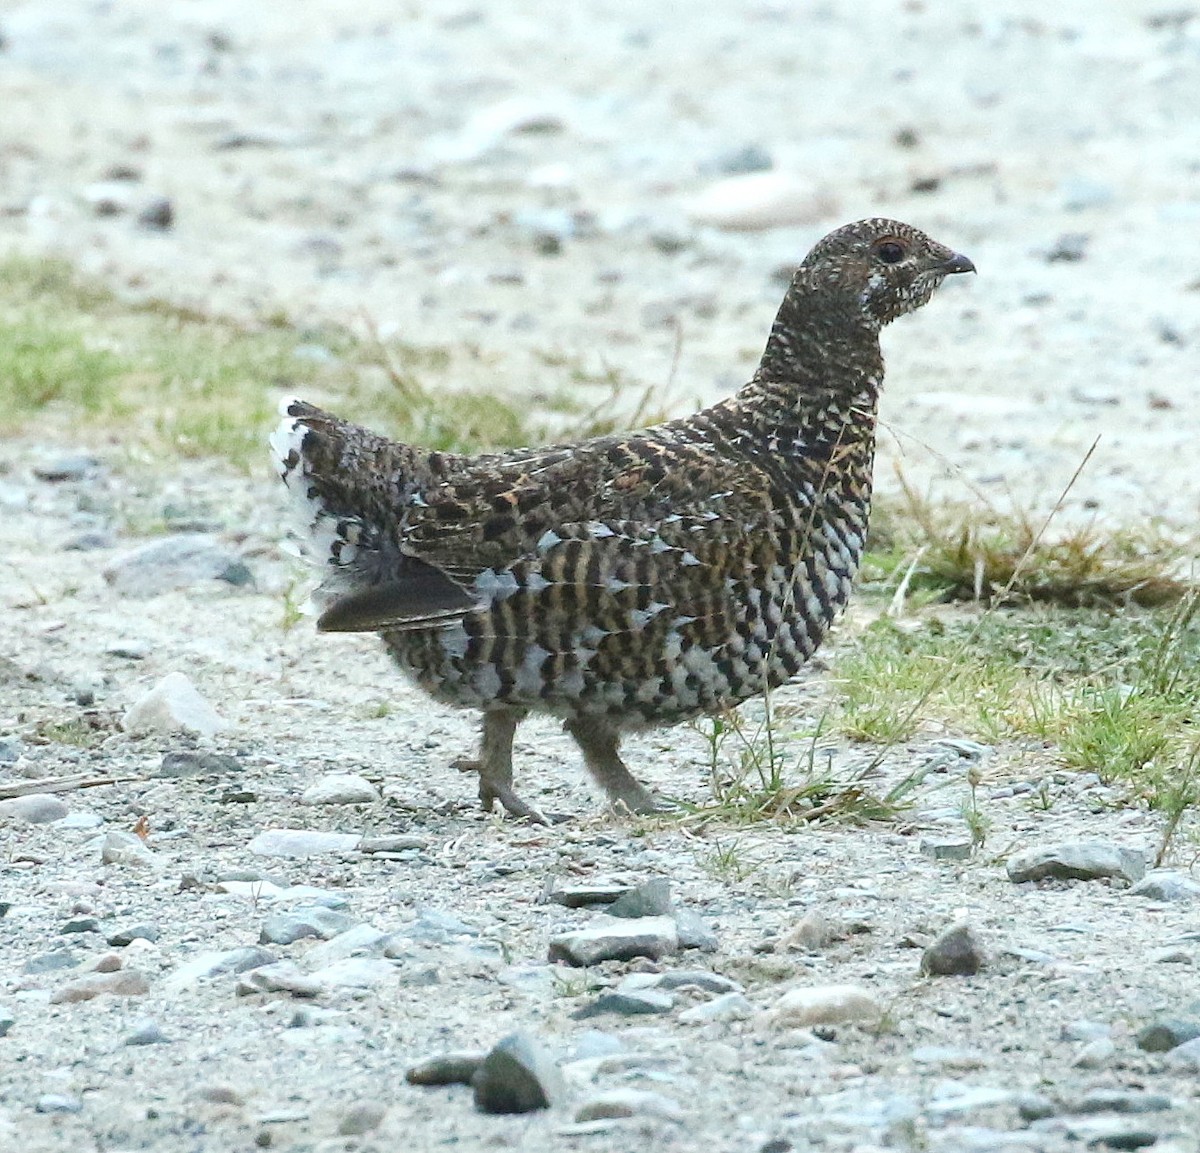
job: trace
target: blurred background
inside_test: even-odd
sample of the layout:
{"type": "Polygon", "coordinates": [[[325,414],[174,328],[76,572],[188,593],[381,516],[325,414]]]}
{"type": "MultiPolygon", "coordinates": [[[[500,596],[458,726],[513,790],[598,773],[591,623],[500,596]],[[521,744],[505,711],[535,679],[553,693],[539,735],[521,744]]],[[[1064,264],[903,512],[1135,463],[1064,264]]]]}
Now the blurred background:
{"type": "MultiPolygon", "coordinates": [[[[1068,500],[1073,511],[1123,522],[1154,516],[1191,524],[1198,510],[1200,471],[1193,466],[1200,297],[1200,15],[1189,8],[1128,0],[801,3],[707,2],[473,3],[469,0],[266,3],[140,0],[0,2],[0,253],[62,256],[123,296],[246,322],[315,329],[333,324],[416,349],[453,349],[451,380],[522,405],[563,387],[598,396],[610,388],[627,419],[688,409],[732,391],[751,373],[791,269],[824,231],[862,215],[899,216],[973,258],[980,275],[950,284],[933,305],[884,334],[889,360],[879,487],[895,489],[900,468],[915,486],[958,499],[1052,505],[1098,434],[1102,441],[1068,500]]],[[[313,336],[301,355],[335,361],[337,354],[313,336]]]]}

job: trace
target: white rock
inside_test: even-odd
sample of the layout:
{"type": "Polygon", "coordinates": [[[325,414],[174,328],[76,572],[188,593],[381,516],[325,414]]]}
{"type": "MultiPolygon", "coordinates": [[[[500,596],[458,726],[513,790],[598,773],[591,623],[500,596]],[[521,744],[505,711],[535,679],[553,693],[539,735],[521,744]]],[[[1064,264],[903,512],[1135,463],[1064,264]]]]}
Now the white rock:
{"type": "Polygon", "coordinates": [[[601,918],[592,927],[558,934],[550,941],[549,956],[550,961],[564,961],[572,965],[588,967],[606,960],[630,960],[636,957],[660,958],[676,952],[679,946],[679,935],[675,919],[667,916],[636,918],[601,918]]]}
{"type": "Polygon", "coordinates": [[[68,806],[56,795],[36,793],[0,801],[0,822],[11,821],[20,821],[32,824],[44,824],[65,818],[68,814],[68,806]]]}
{"type": "Polygon", "coordinates": [[[1166,1054],[1167,1065],[1174,1071],[1189,1073],[1200,1073],[1200,1037],[1182,1043],[1166,1054]]]}
{"type": "Polygon", "coordinates": [[[305,791],[302,797],[303,803],[311,805],[330,804],[370,804],[379,800],[379,794],[373,785],[363,777],[353,774],[332,774],[323,778],[305,791]]]}
{"type": "Polygon", "coordinates": [[[666,1095],[655,1092],[630,1088],[617,1088],[594,1095],[579,1105],[574,1118],[578,1123],[603,1119],[628,1118],[640,1116],[676,1122],[683,1122],[685,1114],[679,1103],[666,1095]]]}
{"type": "Polygon", "coordinates": [[[749,1018],[754,1012],[753,1004],[740,992],[730,992],[716,997],[711,1000],[692,1007],[679,1014],[678,1020],[682,1024],[703,1024],[749,1018]]]}
{"type": "Polygon", "coordinates": [[[267,829],[252,839],[248,846],[249,850],[257,855],[301,859],[322,854],[353,851],[361,839],[359,835],[315,830],[283,829],[267,829]]]}
{"type": "Polygon", "coordinates": [[[775,1029],[798,1028],[855,1021],[876,1021],[883,1015],[883,1007],[871,992],[860,986],[843,984],[793,989],[783,994],[759,1019],[760,1025],[775,1029]]]}
{"type": "Polygon", "coordinates": [[[324,988],[369,988],[374,986],[397,973],[397,966],[388,960],[366,957],[352,957],[336,961],[317,970],[310,975],[324,988]]]}
{"type": "Polygon", "coordinates": [[[1152,870],[1130,890],[1131,895],[1141,896],[1160,901],[1187,901],[1200,899],[1200,883],[1182,873],[1170,870],[1152,870]]]}
{"type": "Polygon", "coordinates": [[[1092,1070],[1101,1069],[1107,1065],[1116,1052],[1116,1045],[1109,1037],[1100,1037],[1085,1044],[1078,1053],[1072,1063],[1075,1068],[1092,1070]]]}
{"type": "Polygon", "coordinates": [[[101,861],[107,865],[115,864],[142,868],[159,868],[161,864],[160,860],[137,835],[123,830],[109,830],[105,836],[101,848],[101,861]]]}
{"type": "Polygon", "coordinates": [[[189,679],[182,673],[172,672],[161,680],[126,712],[122,719],[122,727],[128,732],[136,734],[141,733],[168,734],[182,731],[202,736],[212,736],[230,727],[230,722],[222,718],[201,695],[189,679]]]}
{"type": "Polygon", "coordinates": [[[692,221],[728,230],[758,230],[815,222],[831,214],[834,207],[829,196],[819,191],[812,183],[797,175],[772,170],[734,176],[715,182],[688,202],[685,207],[692,221]]]}

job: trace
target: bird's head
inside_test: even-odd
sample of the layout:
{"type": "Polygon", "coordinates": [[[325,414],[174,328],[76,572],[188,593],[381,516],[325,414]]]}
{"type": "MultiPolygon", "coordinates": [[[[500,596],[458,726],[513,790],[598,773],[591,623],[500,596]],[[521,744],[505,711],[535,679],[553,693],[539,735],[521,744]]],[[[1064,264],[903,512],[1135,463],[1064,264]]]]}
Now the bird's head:
{"type": "Polygon", "coordinates": [[[976,271],[971,260],[934,240],[915,227],[894,220],[873,218],[850,223],[827,235],[813,247],[795,274],[792,288],[805,296],[805,309],[818,309],[828,314],[828,319],[877,329],[926,303],[948,274],[976,271]]]}

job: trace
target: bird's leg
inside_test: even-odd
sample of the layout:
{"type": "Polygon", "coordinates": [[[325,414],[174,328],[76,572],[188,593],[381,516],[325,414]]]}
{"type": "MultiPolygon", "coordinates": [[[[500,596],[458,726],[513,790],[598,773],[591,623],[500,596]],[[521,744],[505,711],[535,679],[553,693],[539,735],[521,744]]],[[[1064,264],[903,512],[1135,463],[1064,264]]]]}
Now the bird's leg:
{"type": "Polygon", "coordinates": [[[497,709],[484,712],[482,739],[478,758],[459,758],[453,766],[464,772],[478,772],[480,779],[478,795],[485,810],[491,811],[496,800],[513,816],[544,824],[548,823],[544,815],[518,797],[512,789],[512,743],[517,726],[528,713],[523,709],[497,709]]]}
{"type": "Polygon", "coordinates": [[[603,718],[581,715],[564,722],[564,727],[581,748],[587,768],[593,777],[604,789],[612,805],[636,813],[650,813],[663,811],[664,806],[631,775],[618,753],[619,730],[603,718]]]}

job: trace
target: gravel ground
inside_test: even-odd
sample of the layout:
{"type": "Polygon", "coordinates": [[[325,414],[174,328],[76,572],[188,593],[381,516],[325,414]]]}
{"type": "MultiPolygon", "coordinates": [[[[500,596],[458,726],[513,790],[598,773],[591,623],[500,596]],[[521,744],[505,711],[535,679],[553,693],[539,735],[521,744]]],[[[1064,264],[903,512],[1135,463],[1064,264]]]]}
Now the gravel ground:
{"type": "MultiPolygon", "coordinates": [[[[0,778],[121,779],[89,789],[0,801],[0,1146],[31,1150],[440,1148],[763,1150],[1200,1148],[1197,1044],[1166,1045],[1200,1029],[1195,890],[1185,878],[1133,883],[1162,833],[1157,817],[1123,809],[1093,776],[1060,774],[1041,752],[923,739],[889,754],[879,784],[929,765],[908,820],[874,828],[692,830],[635,826],[601,815],[567,738],[545,721],[521,730],[518,769],[528,800],[573,819],[537,830],[476,813],[471,782],[447,767],[472,742],[471,718],[436,710],[407,690],[369,638],[313,638],[307,622],[285,628],[281,492],[209,466],[78,460],[76,444],[23,440],[0,449],[0,778]],[[476,1111],[469,1087],[410,1087],[403,1074],[417,1060],[451,1050],[485,1050],[513,1031],[527,1035],[552,1109],[509,1117],[476,1111]],[[552,939],[571,928],[625,925],[547,898],[570,885],[638,886],[669,879],[671,903],[651,884],[642,958],[548,965],[552,939]],[[1023,851],[1066,842],[1089,845],[1060,867],[1095,879],[1010,880],[1023,851]],[[992,828],[984,851],[962,858],[961,806],[974,773],[992,828]],[[123,729],[125,713],[172,673],[185,676],[203,700],[176,699],[123,729]],[[946,929],[967,923],[976,943],[945,977],[925,950],[946,929]],[[166,520],[177,530],[155,554],[126,526],[166,520]],[[283,847],[274,829],[345,834],[283,847]],[[646,984],[688,971],[668,997],[646,984]]],[[[1194,522],[1200,476],[1190,465],[1200,270],[1192,235],[1200,218],[1200,16],[1130,3],[790,5],[707,3],[681,26],[667,5],[360,5],[94,4],[0,3],[0,247],[65,255],[120,290],[247,317],[273,311],[356,324],[363,311],[414,343],[472,342],[499,390],[528,386],[548,354],[667,386],[681,408],[729,392],[753,366],[782,288],[777,274],[832,225],[871,213],[906,217],[973,258],[981,274],[889,332],[880,487],[893,485],[894,466],[952,496],[1051,504],[1097,434],[1101,445],[1069,500],[1075,515],[1194,522]]],[[[702,800],[708,771],[700,739],[680,729],[629,741],[638,775],[671,794],[702,800]]],[[[823,693],[819,670],[784,701],[813,714],[823,693]]],[[[835,766],[854,766],[863,750],[832,746],[835,766]]]]}

